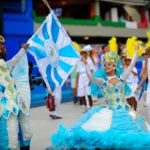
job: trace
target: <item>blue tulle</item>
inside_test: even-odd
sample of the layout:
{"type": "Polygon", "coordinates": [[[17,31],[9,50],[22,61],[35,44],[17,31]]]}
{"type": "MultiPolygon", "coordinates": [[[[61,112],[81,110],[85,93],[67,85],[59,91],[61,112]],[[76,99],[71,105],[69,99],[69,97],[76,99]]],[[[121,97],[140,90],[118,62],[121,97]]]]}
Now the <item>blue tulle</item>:
{"type": "MultiPolygon", "coordinates": [[[[90,87],[91,89],[91,95],[95,97],[100,97],[100,96],[104,97],[104,95],[102,91],[97,84],[96,84],[92,82],[91,83],[90,87]]],[[[101,67],[98,71],[93,74],[95,76],[93,77],[107,79],[107,74],[105,72],[104,67],[101,67]]],[[[121,59],[119,59],[116,66],[116,73],[117,77],[121,78],[120,77],[121,75],[124,71],[121,61],[121,59]]],[[[131,90],[129,86],[125,83],[125,88],[124,93],[125,97],[128,97],[126,98],[130,97],[132,91],[131,90]]],[[[123,83],[123,80],[122,81],[123,83]]]]}
{"type": "Polygon", "coordinates": [[[140,149],[149,150],[150,148],[150,134],[142,133],[132,133],[120,132],[109,130],[109,131],[105,133],[101,132],[87,132],[83,130],[80,128],[73,131],[72,132],[63,126],[61,125],[59,128],[58,133],[52,136],[52,140],[54,149],[59,148],[57,147],[64,149],[66,148],[71,149],[73,148],[80,149],[84,148],[90,150],[98,148],[103,149],[124,149],[131,150],[136,149],[136,150],[140,149]]]}
{"type": "Polygon", "coordinates": [[[2,117],[0,117],[0,150],[5,150],[9,149],[9,142],[8,137],[7,124],[7,120],[2,117]]]}
{"type": "MultiPolygon", "coordinates": [[[[81,127],[88,119],[92,117],[92,115],[104,108],[104,107],[100,106],[102,107],[95,107],[82,116],[79,121],[78,121],[69,129],[66,128],[62,125],[60,125],[58,132],[51,137],[52,143],[53,144],[51,148],[52,149],[79,149],[83,149],[82,148],[90,150],[98,148],[103,149],[127,149],[131,150],[136,149],[143,149],[147,150],[150,149],[150,133],[144,132],[141,130],[139,131],[135,128],[137,128],[136,124],[128,114],[125,112],[129,111],[122,108],[123,109],[118,109],[112,108],[114,115],[112,126],[108,131],[104,132],[95,132],[97,131],[88,132],[82,129],[81,127]],[[123,116],[124,120],[119,121],[119,119],[123,116]],[[123,125],[121,126],[118,124],[122,123],[123,125]],[[128,130],[126,129],[128,126],[128,130]]],[[[139,125],[142,126],[142,121],[144,120],[138,120],[139,125]]]]}

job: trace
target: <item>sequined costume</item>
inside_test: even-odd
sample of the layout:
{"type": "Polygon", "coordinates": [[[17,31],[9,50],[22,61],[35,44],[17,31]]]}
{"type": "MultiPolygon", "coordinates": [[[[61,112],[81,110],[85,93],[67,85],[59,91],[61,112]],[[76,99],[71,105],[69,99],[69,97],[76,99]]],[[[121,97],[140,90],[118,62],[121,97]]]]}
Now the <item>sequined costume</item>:
{"type": "MultiPolygon", "coordinates": [[[[22,48],[17,55],[10,60],[11,61],[6,62],[2,59],[0,59],[0,149],[4,150],[8,150],[13,149],[15,150],[20,147],[25,147],[31,144],[30,143],[30,142],[32,135],[29,123],[29,119],[28,115],[29,115],[30,102],[29,100],[26,104],[26,99],[24,102],[24,97],[22,97],[22,92],[20,91],[24,89],[18,89],[18,87],[16,84],[17,80],[21,77],[22,74],[28,75],[28,65],[22,62],[24,66],[19,67],[21,68],[20,72],[17,67],[16,69],[15,67],[17,66],[19,61],[23,59],[26,55],[25,54],[25,50],[22,48]],[[18,76],[15,75],[13,71],[15,69],[16,73],[19,71],[18,76]],[[25,73],[24,71],[24,67],[25,65],[27,67],[25,73]]],[[[28,80],[28,79],[21,79],[26,82],[28,88],[28,80]]],[[[26,93],[28,94],[28,89],[27,89],[26,93]]],[[[25,86],[21,85],[19,86],[23,87],[25,86]]],[[[27,63],[27,58],[24,59],[26,59],[26,63],[27,63]]]]}
{"type": "Polygon", "coordinates": [[[118,76],[119,82],[115,85],[109,83],[109,79],[107,76],[104,78],[95,78],[90,71],[88,65],[86,65],[86,68],[88,76],[92,82],[96,83],[103,93],[105,97],[107,102],[107,106],[98,106],[94,107],[85,114],[69,129],[61,125],[58,130],[58,132],[51,137],[52,143],[52,147],[49,149],[69,149],[67,150],[74,149],[89,149],[87,150],[99,149],[150,149],[150,132],[149,134],[150,127],[148,123],[136,112],[126,103],[126,97],[130,97],[131,91],[126,84],[125,81],[130,73],[135,64],[137,56],[137,52],[136,52],[130,66],[128,68],[125,72],[118,76]]]}

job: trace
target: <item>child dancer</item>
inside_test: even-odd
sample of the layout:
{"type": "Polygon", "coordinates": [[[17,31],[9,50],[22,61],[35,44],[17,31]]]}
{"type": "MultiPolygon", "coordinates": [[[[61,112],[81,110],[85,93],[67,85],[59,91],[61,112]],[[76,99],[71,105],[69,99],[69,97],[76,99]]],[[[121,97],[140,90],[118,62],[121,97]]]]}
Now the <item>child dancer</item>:
{"type": "MultiPolygon", "coordinates": [[[[138,83],[137,68],[136,70],[135,66],[129,75],[127,79],[127,83],[132,90],[133,91],[131,97],[126,99],[128,100],[127,101],[129,105],[133,108],[134,108],[135,111],[137,108],[137,103],[134,92],[135,92],[136,88],[138,84],[138,83]]],[[[128,67],[131,63],[132,59],[130,58],[126,58],[126,67],[128,67]]]]}
{"type": "MultiPolygon", "coordinates": [[[[90,81],[86,73],[85,66],[83,62],[81,61],[83,60],[81,60],[78,65],[77,68],[77,73],[78,71],[77,78],[77,84],[76,82],[77,90],[77,94],[80,99],[81,103],[82,101],[83,107],[83,108],[87,108],[88,109],[93,106],[92,97],[90,95],[90,81]],[[86,97],[87,95],[88,99],[87,101],[86,97]],[[89,106],[88,104],[89,102],[89,106]]],[[[83,49],[81,52],[82,57],[83,57],[89,62],[90,66],[90,70],[93,71],[93,65],[88,57],[88,51],[90,50],[86,49],[83,49]]]]}

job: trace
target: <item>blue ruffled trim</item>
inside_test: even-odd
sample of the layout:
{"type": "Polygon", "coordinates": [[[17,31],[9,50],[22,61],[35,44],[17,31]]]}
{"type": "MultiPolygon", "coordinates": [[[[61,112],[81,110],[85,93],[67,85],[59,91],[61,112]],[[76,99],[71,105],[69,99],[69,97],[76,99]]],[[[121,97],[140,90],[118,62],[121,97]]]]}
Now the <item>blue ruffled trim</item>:
{"type": "MultiPolygon", "coordinates": [[[[98,132],[94,131],[92,132],[88,132],[82,129],[81,126],[93,115],[105,107],[95,107],[89,111],[81,117],[79,121],[72,126],[71,129],[68,129],[62,125],[61,124],[58,131],[56,134],[52,135],[51,139],[53,146],[49,149],[59,149],[57,150],[64,149],[80,149],[84,148],[89,150],[93,150],[97,148],[104,149],[129,149],[127,150],[140,149],[149,150],[150,148],[150,133],[142,132],[144,131],[138,132],[124,132],[115,130],[111,130],[111,129],[106,132],[98,132]]],[[[111,108],[115,110],[117,109],[113,108],[111,108]]]]}
{"type": "Polygon", "coordinates": [[[1,116],[0,119],[0,136],[1,134],[0,139],[0,150],[8,150],[9,148],[9,142],[8,138],[9,140],[8,135],[7,124],[7,120],[1,116]]]}
{"type": "Polygon", "coordinates": [[[74,148],[78,149],[79,148],[93,149],[97,148],[104,149],[132,149],[130,150],[137,149],[145,149],[149,150],[150,148],[150,133],[143,133],[145,132],[137,133],[133,133],[119,132],[110,130],[106,132],[87,132],[83,130],[81,129],[83,128],[78,128],[74,130],[69,130],[63,126],[61,125],[56,135],[55,133],[51,138],[53,145],[53,147],[58,148],[74,148]]]}

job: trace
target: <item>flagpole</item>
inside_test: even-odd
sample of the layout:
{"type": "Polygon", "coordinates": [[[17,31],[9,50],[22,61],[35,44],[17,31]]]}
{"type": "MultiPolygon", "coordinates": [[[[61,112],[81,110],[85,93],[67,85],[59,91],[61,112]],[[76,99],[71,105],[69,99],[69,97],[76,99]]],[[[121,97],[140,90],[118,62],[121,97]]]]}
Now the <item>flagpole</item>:
{"type": "Polygon", "coordinates": [[[50,12],[51,12],[51,8],[47,0],[42,0],[47,7],[48,7],[50,12]]]}

